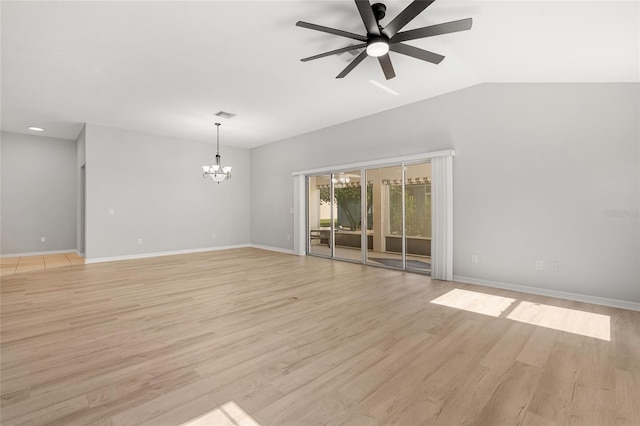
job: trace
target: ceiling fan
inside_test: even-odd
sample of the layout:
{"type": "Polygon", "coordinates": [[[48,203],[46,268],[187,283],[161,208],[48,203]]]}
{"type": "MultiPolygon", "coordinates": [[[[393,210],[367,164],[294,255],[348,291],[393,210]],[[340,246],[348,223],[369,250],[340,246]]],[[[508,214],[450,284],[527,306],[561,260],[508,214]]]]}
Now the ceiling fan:
{"type": "Polygon", "coordinates": [[[472,18],[465,19],[399,32],[405,26],[436,0],[416,0],[411,3],[389,23],[383,28],[379,22],[385,17],[386,7],[383,3],[370,4],[369,0],[354,0],[366,29],[367,35],[362,35],[301,21],[296,22],[297,26],[357,40],[362,42],[302,59],[300,61],[305,62],[353,50],[365,48],[365,50],[353,59],[349,64],[336,78],[343,78],[368,56],[377,57],[385,76],[387,80],[395,77],[395,72],[389,56],[389,50],[398,53],[439,65],[445,56],[402,43],[407,41],[467,30],[472,27],[472,18]]]}

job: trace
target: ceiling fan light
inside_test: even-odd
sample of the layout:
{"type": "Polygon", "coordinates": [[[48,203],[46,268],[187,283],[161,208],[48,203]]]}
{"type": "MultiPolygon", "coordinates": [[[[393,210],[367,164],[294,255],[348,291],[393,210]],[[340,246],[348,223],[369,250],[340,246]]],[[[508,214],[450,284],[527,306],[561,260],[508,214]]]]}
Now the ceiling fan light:
{"type": "Polygon", "coordinates": [[[367,43],[366,49],[367,55],[374,57],[380,57],[386,55],[389,51],[389,45],[388,40],[382,37],[371,38],[367,43]]]}

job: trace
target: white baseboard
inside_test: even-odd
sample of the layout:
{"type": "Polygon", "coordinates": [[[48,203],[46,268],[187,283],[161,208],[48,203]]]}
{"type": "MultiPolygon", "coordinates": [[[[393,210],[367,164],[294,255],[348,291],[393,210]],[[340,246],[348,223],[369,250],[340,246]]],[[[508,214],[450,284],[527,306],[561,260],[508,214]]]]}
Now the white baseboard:
{"type": "Polygon", "coordinates": [[[89,264],[127,260],[131,260],[148,258],[166,256],[195,253],[215,251],[250,247],[250,244],[241,244],[237,245],[223,246],[192,249],[178,250],[161,252],[147,253],[129,255],[110,257],[95,258],[85,259],[85,264],[89,264]]]}
{"type": "Polygon", "coordinates": [[[280,248],[255,244],[250,244],[250,247],[266,250],[278,252],[292,255],[295,254],[293,250],[280,248]]]}
{"type": "Polygon", "coordinates": [[[0,258],[20,257],[37,256],[70,253],[75,253],[78,251],[74,249],[68,249],[64,250],[58,250],[46,251],[34,252],[18,253],[4,254],[0,255],[0,258]]]}
{"type": "Polygon", "coordinates": [[[575,293],[518,285],[458,275],[453,275],[453,281],[463,283],[479,285],[538,295],[546,296],[564,299],[582,302],[619,308],[631,310],[640,311],[640,303],[616,299],[612,299],[575,293]]]}

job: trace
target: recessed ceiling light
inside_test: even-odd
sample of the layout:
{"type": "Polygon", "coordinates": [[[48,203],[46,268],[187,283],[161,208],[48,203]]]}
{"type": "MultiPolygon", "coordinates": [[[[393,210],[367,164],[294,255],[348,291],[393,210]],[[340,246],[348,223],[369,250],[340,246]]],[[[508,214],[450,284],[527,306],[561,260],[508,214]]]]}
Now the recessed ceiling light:
{"type": "Polygon", "coordinates": [[[33,126],[28,127],[28,129],[30,129],[28,130],[40,132],[44,131],[44,129],[39,127],[33,126]]]}

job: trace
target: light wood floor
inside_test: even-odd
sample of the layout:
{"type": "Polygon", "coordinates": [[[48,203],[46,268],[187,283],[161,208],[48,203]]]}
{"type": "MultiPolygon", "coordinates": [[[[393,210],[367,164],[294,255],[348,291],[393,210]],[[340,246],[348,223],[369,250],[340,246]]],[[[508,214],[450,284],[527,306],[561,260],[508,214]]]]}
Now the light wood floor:
{"type": "Polygon", "coordinates": [[[235,250],[78,266],[3,276],[1,286],[1,425],[35,424],[166,425],[191,424],[314,425],[318,424],[377,425],[467,424],[488,425],[640,425],[640,312],[636,312],[461,284],[436,281],[426,276],[313,257],[300,257],[254,249],[235,250]]]}
{"type": "Polygon", "coordinates": [[[80,265],[84,264],[84,258],[75,253],[63,253],[46,255],[0,258],[0,276],[6,276],[18,273],[30,272],[47,269],[76,265],[80,265]]]}

